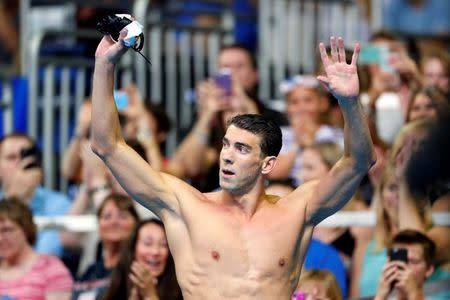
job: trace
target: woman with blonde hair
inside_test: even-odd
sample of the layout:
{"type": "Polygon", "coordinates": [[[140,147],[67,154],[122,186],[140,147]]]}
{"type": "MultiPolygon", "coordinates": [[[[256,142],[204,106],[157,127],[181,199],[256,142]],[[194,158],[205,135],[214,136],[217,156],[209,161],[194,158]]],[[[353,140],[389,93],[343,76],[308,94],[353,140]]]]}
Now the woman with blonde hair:
{"type": "MultiPolygon", "coordinates": [[[[359,286],[359,292],[351,296],[368,297],[375,295],[383,266],[387,259],[387,253],[386,249],[390,246],[391,239],[399,230],[399,185],[398,170],[394,164],[393,158],[398,156],[407,140],[410,143],[420,143],[421,139],[425,136],[431,125],[430,121],[423,120],[404,125],[395,139],[391,152],[391,158],[387,164],[381,176],[379,184],[376,188],[374,205],[376,220],[374,235],[373,239],[369,242],[365,251],[360,254],[361,263],[358,267],[360,276],[354,276],[352,279],[352,286],[359,286]]],[[[431,211],[429,206],[420,201],[413,201],[422,219],[427,228],[431,227],[431,211]]]]}
{"type": "Polygon", "coordinates": [[[302,272],[297,288],[292,297],[292,300],[342,300],[343,298],[338,284],[335,278],[331,272],[324,270],[318,270],[312,269],[310,270],[306,270],[302,272]]]}

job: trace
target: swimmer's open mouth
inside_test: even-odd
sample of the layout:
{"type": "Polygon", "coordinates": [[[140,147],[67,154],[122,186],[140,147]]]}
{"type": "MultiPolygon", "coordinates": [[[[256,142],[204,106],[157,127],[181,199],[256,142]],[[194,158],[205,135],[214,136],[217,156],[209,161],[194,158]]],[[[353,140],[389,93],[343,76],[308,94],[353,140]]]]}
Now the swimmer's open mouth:
{"type": "Polygon", "coordinates": [[[234,172],[227,170],[222,170],[222,173],[225,175],[234,175],[234,172]]]}

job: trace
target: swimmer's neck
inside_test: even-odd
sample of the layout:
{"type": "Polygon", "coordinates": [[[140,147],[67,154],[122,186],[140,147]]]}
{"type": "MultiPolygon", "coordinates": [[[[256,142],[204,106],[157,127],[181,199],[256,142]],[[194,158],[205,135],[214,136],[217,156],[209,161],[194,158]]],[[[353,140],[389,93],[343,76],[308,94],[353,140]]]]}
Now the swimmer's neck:
{"type": "Polygon", "coordinates": [[[229,206],[237,208],[237,210],[241,211],[246,218],[246,219],[250,219],[256,212],[264,203],[273,203],[271,197],[265,194],[264,187],[263,186],[259,187],[256,187],[248,192],[241,194],[235,194],[229,191],[223,190],[221,191],[222,195],[221,194],[222,203],[229,206]]]}

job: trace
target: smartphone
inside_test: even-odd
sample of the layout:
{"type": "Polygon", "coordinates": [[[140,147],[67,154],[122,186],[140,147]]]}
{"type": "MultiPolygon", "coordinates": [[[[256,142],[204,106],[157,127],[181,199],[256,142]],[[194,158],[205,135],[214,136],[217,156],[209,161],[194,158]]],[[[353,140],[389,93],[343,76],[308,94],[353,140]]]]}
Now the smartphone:
{"type": "Polygon", "coordinates": [[[407,251],[407,249],[403,248],[391,248],[389,252],[389,257],[390,261],[402,261],[406,263],[408,262],[407,251]]]}
{"type": "Polygon", "coordinates": [[[387,46],[377,45],[368,45],[361,48],[360,54],[358,60],[359,65],[375,64],[379,65],[382,71],[392,73],[396,70],[393,67],[393,63],[396,54],[391,52],[387,46]]]}
{"type": "Polygon", "coordinates": [[[221,69],[214,77],[215,82],[220,88],[224,90],[226,96],[231,96],[232,92],[232,86],[231,71],[228,69],[221,69]]]}
{"type": "Polygon", "coordinates": [[[120,112],[124,110],[128,107],[128,103],[129,101],[127,92],[116,90],[114,92],[114,98],[116,105],[118,111],[120,112]]]}
{"type": "Polygon", "coordinates": [[[32,146],[34,147],[25,148],[21,149],[20,155],[22,160],[28,157],[34,157],[33,161],[26,166],[25,165],[25,169],[40,168],[41,166],[41,156],[39,150],[36,146],[32,146]]]}

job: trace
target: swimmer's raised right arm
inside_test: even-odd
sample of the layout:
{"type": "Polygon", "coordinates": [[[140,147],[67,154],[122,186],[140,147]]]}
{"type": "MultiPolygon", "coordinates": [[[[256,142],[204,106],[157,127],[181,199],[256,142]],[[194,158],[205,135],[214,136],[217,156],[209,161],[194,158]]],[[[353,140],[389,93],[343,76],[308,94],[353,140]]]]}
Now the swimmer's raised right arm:
{"type": "Polygon", "coordinates": [[[164,212],[179,215],[180,211],[177,195],[172,187],[176,187],[176,191],[180,193],[191,188],[187,184],[175,177],[154,171],[151,166],[126,144],[122,135],[118,115],[113,96],[114,82],[114,73],[115,65],[127,50],[121,40],[125,35],[122,31],[120,41],[116,43],[108,36],[104,36],[97,48],[95,56],[95,67],[93,79],[92,106],[92,123],[91,146],[93,150],[105,163],[130,196],[148,208],[157,215],[161,217],[164,212]]]}

